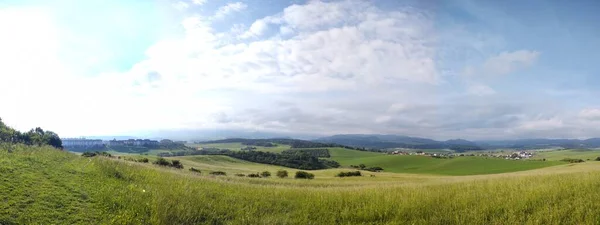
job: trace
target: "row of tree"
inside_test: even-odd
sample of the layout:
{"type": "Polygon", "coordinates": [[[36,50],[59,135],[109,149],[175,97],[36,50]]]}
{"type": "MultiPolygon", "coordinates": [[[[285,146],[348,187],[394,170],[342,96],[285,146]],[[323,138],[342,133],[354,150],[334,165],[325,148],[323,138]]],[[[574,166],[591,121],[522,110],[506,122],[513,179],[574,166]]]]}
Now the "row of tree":
{"type": "Polygon", "coordinates": [[[182,156],[187,155],[224,155],[243,160],[253,162],[265,164],[277,165],[292,168],[308,170],[324,169],[329,168],[336,168],[341,166],[338,162],[331,160],[319,159],[319,157],[302,152],[296,152],[293,154],[282,154],[258,151],[233,151],[226,149],[206,149],[199,151],[186,151],[167,153],[159,153],[158,156],[161,157],[182,156]]]}
{"type": "Polygon", "coordinates": [[[61,149],[63,148],[61,139],[57,134],[51,131],[45,131],[41,128],[38,127],[27,132],[23,133],[12,128],[4,124],[0,117],[0,142],[15,143],[20,143],[28,145],[49,145],[61,149]]]}
{"type": "Polygon", "coordinates": [[[281,153],[284,154],[307,154],[314,157],[323,158],[330,158],[330,154],[328,149],[288,149],[290,150],[285,150],[281,153]]]}

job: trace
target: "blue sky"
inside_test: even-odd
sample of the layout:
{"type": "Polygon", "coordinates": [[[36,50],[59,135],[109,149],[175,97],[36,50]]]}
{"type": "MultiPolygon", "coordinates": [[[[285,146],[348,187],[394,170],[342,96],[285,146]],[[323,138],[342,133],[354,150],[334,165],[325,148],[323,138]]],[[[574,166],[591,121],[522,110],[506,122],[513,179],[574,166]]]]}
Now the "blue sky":
{"type": "Polygon", "coordinates": [[[253,130],[290,134],[386,133],[436,138],[503,139],[543,137],[554,138],[583,138],[600,136],[600,104],[596,87],[599,83],[600,31],[598,27],[600,4],[595,1],[479,1],[467,0],[445,1],[266,1],[181,0],[128,1],[72,0],[42,1],[9,1],[0,2],[0,59],[4,66],[0,67],[0,117],[11,126],[22,129],[40,126],[66,136],[111,135],[139,135],[161,130],[205,130],[216,129],[253,130]]]}

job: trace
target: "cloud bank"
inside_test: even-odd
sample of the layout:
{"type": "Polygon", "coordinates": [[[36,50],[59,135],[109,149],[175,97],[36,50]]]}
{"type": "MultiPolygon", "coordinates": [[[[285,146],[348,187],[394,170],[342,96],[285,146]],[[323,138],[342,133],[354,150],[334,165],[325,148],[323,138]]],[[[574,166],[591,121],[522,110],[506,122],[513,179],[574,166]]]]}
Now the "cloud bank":
{"type": "MultiPolygon", "coordinates": [[[[186,15],[177,25],[182,32],[161,39],[148,47],[142,59],[136,62],[127,71],[109,71],[83,75],[70,72],[70,61],[53,62],[54,56],[60,54],[61,46],[55,25],[41,23],[49,18],[30,18],[29,23],[20,24],[32,28],[20,33],[9,22],[15,12],[0,11],[0,28],[14,36],[0,36],[0,46],[9,51],[0,52],[0,58],[10,66],[3,68],[0,85],[0,100],[12,108],[0,111],[7,122],[18,120],[17,126],[30,127],[34,124],[50,127],[69,136],[130,133],[153,130],[198,129],[232,129],[306,133],[323,135],[343,133],[387,133],[442,138],[459,138],[486,139],[540,137],[582,137],[600,135],[600,131],[593,126],[600,117],[597,108],[565,110],[543,101],[543,96],[519,96],[502,85],[503,80],[526,75],[525,71],[536,66],[544,51],[532,49],[509,49],[480,51],[481,55],[448,66],[455,58],[448,53],[466,52],[463,42],[457,43],[456,38],[472,36],[469,30],[440,29],[435,12],[426,8],[408,7],[383,8],[370,1],[347,0],[327,2],[316,1],[288,6],[278,12],[224,28],[215,26],[215,21],[236,17],[236,13],[258,7],[239,2],[222,5],[211,13],[186,15]],[[20,122],[31,117],[40,118],[27,122],[20,122]],[[58,105],[39,98],[56,100],[58,105]]],[[[168,6],[179,11],[205,5],[207,1],[175,1],[168,6]]],[[[482,44],[476,49],[485,49],[487,45],[482,44]]]]}

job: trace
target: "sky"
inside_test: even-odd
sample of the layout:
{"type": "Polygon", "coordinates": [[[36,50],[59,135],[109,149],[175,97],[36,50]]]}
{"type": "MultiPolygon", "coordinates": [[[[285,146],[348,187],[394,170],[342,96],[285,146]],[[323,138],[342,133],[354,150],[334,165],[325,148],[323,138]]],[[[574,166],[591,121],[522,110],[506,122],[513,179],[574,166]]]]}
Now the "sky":
{"type": "Polygon", "coordinates": [[[460,138],[475,140],[538,138],[579,138],[600,137],[600,64],[596,62],[600,57],[600,1],[494,0],[421,1],[388,0],[367,1],[355,0],[329,1],[237,0],[90,0],[86,1],[72,0],[3,0],[0,5],[0,119],[20,131],[38,127],[54,131],[63,137],[102,135],[147,135],[157,131],[198,130],[221,129],[316,135],[351,134],[395,134],[443,139],[460,138]]]}

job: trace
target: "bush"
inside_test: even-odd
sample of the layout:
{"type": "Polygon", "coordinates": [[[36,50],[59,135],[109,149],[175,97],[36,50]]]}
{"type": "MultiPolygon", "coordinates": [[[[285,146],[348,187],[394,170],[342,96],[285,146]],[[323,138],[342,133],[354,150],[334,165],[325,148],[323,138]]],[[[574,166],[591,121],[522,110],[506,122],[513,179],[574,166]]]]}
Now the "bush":
{"type": "Polygon", "coordinates": [[[170,162],[163,158],[158,158],[157,160],[152,163],[160,166],[170,166],[171,164],[170,162]]]}
{"type": "Polygon", "coordinates": [[[295,178],[298,179],[312,179],[314,178],[314,174],[303,171],[297,171],[295,175],[295,178]]]}
{"type": "Polygon", "coordinates": [[[264,178],[269,177],[271,176],[271,173],[268,171],[264,171],[260,174],[261,176],[262,177],[266,177],[264,178]]]}
{"type": "Polygon", "coordinates": [[[82,153],[82,155],[80,156],[87,157],[92,157],[99,156],[112,157],[112,155],[106,152],[101,152],[95,151],[97,152],[86,152],[82,153]]]}
{"type": "Polygon", "coordinates": [[[585,161],[581,159],[576,159],[567,158],[560,160],[563,161],[571,163],[580,163],[585,161]]]}
{"type": "Polygon", "coordinates": [[[247,175],[243,174],[235,174],[235,176],[241,177],[245,177],[247,175]]]}
{"type": "Polygon", "coordinates": [[[381,168],[382,167],[370,167],[368,168],[364,168],[363,170],[374,172],[379,172],[385,169],[381,168]]]}
{"type": "Polygon", "coordinates": [[[257,172],[256,174],[248,174],[248,177],[253,178],[260,178],[260,176],[257,172]]]}
{"type": "Polygon", "coordinates": [[[212,175],[223,176],[227,175],[226,174],[226,172],[220,171],[214,171],[209,173],[212,175]]]}
{"type": "Polygon", "coordinates": [[[358,176],[362,176],[362,175],[360,171],[355,171],[353,172],[341,172],[336,175],[338,177],[343,177],[358,176]]]}
{"type": "Polygon", "coordinates": [[[149,159],[147,158],[141,158],[143,159],[138,159],[137,162],[146,163],[150,162],[149,161],[149,159]]]}
{"type": "Polygon", "coordinates": [[[600,161],[600,157],[598,157],[594,160],[596,161],[600,161]]]}
{"type": "Polygon", "coordinates": [[[80,156],[87,157],[95,157],[97,154],[94,152],[85,152],[80,156]]]}
{"type": "Polygon", "coordinates": [[[182,169],[184,168],[180,161],[178,160],[172,160],[172,162],[171,166],[178,169],[182,169]]]}
{"type": "Polygon", "coordinates": [[[189,171],[197,173],[201,173],[202,172],[198,169],[191,167],[189,170],[189,171]]]}
{"type": "Polygon", "coordinates": [[[288,172],[285,170],[281,170],[277,171],[277,172],[276,176],[280,178],[284,178],[288,177],[288,172]]]}

